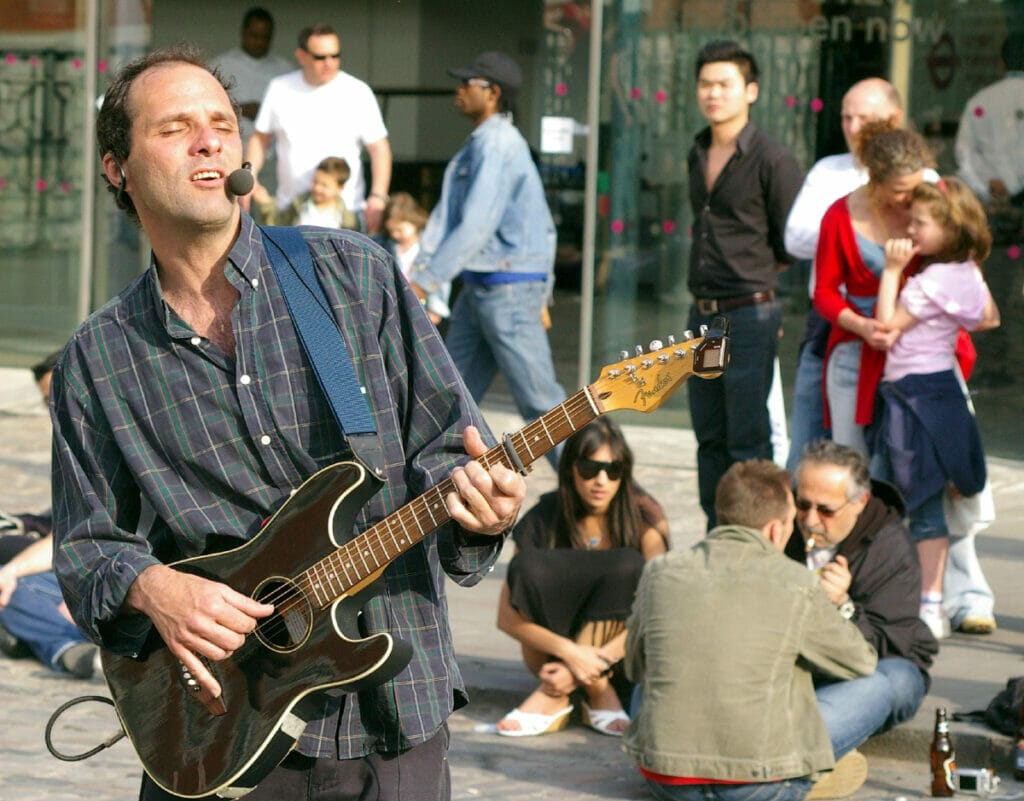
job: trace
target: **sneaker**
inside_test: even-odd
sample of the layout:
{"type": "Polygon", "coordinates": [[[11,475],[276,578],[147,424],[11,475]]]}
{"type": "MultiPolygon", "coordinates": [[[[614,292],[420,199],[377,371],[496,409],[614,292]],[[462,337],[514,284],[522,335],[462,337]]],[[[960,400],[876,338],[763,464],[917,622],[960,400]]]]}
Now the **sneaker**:
{"type": "Polygon", "coordinates": [[[996,630],[997,626],[995,619],[989,615],[965,615],[956,628],[957,631],[970,634],[990,634],[996,630]]]}
{"type": "Polygon", "coordinates": [[[0,651],[9,658],[16,659],[24,658],[31,656],[31,652],[25,644],[0,623],[0,651]]]}
{"type": "Polygon", "coordinates": [[[60,656],[58,661],[61,667],[76,678],[85,679],[92,677],[95,670],[96,658],[98,654],[98,647],[88,642],[81,642],[68,647],[60,656]]]}
{"type": "Polygon", "coordinates": [[[922,603],[920,608],[919,615],[920,619],[927,625],[936,640],[944,639],[949,637],[951,633],[951,627],[949,619],[942,608],[941,603],[922,603]]]}
{"type": "Polygon", "coordinates": [[[852,750],[842,757],[836,764],[833,770],[815,784],[807,796],[807,800],[820,799],[846,798],[858,790],[866,780],[868,772],[867,760],[858,750],[852,750]]]}

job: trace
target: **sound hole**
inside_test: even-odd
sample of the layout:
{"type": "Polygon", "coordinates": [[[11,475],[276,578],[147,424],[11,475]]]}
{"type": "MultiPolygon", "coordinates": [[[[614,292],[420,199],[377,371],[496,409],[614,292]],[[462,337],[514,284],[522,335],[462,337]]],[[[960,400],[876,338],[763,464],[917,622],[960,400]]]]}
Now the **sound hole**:
{"type": "Polygon", "coordinates": [[[278,652],[289,652],[301,646],[309,636],[313,625],[313,609],[308,599],[291,580],[283,578],[271,578],[262,583],[254,595],[257,600],[275,605],[274,613],[257,624],[256,635],[265,646],[278,652]]]}

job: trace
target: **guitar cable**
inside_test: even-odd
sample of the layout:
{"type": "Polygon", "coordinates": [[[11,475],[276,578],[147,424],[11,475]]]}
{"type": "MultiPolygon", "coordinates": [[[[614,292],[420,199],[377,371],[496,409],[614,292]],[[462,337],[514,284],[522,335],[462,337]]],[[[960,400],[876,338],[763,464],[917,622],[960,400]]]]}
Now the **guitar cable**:
{"type": "Polygon", "coordinates": [[[114,744],[126,736],[123,729],[108,738],[99,745],[85,752],[78,754],[66,754],[57,750],[52,741],[52,730],[60,716],[72,707],[85,702],[99,702],[114,706],[113,701],[105,696],[89,695],[75,698],[59,706],[52,714],[47,723],[44,734],[45,745],[50,754],[60,760],[68,762],[81,761],[91,757],[114,744]]]}

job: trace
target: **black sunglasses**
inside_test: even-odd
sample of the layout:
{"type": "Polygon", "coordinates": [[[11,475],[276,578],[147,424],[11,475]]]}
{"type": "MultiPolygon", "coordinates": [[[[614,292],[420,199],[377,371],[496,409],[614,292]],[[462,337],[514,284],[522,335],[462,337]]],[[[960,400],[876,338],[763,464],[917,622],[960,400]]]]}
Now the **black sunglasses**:
{"type": "Polygon", "coordinates": [[[834,509],[820,504],[813,503],[805,499],[800,498],[796,498],[794,502],[797,509],[802,512],[807,512],[814,508],[821,517],[828,519],[834,516],[853,500],[849,499],[840,506],[834,509]]]}
{"type": "Polygon", "coordinates": [[[306,50],[307,54],[315,61],[324,61],[329,59],[334,60],[340,60],[341,54],[340,52],[325,54],[316,54],[306,50]]]}
{"type": "Polygon", "coordinates": [[[602,469],[606,474],[609,480],[616,481],[622,478],[625,468],[624,463],[619,461],[598,461],[584,458],[580,458],[575,462],[575,467],[581,477],[585,480],[589,480],[595,478],[602,469]]]}

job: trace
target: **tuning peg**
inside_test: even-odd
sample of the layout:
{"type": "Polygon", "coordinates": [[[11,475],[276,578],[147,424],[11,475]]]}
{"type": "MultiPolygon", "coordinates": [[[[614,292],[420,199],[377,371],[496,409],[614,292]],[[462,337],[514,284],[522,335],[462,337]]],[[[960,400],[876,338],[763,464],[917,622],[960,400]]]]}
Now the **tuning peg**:
{"type": "Polygon", "coordinates": [[[619,354],[620,361],[628,359],[630,356],[629,352],[626,350],[621,350],[619,354]]]}
{"type": "Polygon", "coordinates": [[[658,363],[662,365],[666,364],[670,361],[670,357],[668,354],[662,353],[657,358],[658,363]]]}
{"type": "Polygon", "coordinates": [[[627,364],[624,369],[627,374],[631,375],[636,373],[637,369],[635,364],[627,364]]]}
{"type": "Polygon", "coordinates": [[[684,340],[688,340],[693,339],[694,335],[692,330],[686,329],[683,334],[684,340]]]}
{"type": "Polygon", "coordinates": [[[701,324],[700,327],[700,335],[702,336],[706,336],[708,330],[708,326],[705,324],[701,324]]]}
{"type": "Polygon", "coordinates": [[[650,369],[654,364],[654,360],[650,358],[646,358],[641,361],[641,366],[646,369],[650,369]]]}
{"type": "Polygon", "coordinates": [[[653,352],[662,349],[663,345],[662,341],[656,339],[651,341],[648,347],[649,352],[653,352]]]}
{"type": "Polygon", "coordinates": [[[669,347],[670,347],[676,344],[676,340],[674,336],[675,335],[669,335],[667,338],[667,342],[669,347]]]}
{"type": "Polygon", "coordinates": [[[644,352],[643,347],[639,344],[634,347],[636,356],[641,356],[644,352]]]}
{"type": "Polygon", "coordinates": [[[608,378],[616,378],[622,375],[622,371],[617,368],[613,368],[608,371],[608,378]]]}

